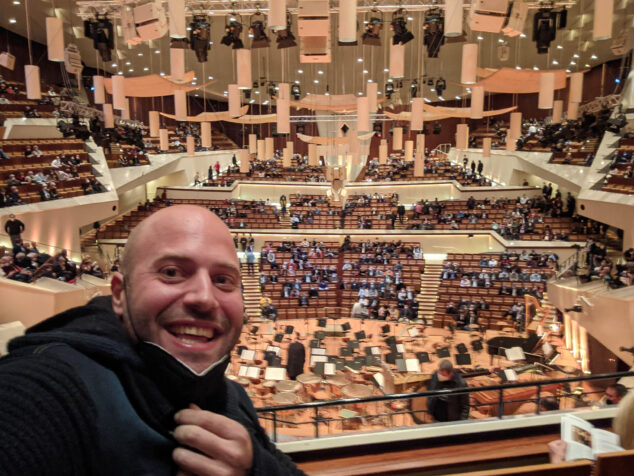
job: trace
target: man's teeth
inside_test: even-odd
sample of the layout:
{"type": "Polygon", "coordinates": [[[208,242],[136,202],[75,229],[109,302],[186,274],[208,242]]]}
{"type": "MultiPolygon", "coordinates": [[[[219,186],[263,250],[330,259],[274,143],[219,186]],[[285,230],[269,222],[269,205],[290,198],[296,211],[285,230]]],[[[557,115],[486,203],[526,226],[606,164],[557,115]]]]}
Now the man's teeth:
{"type": "Polygon", "coordinates": [[[175,326],[171,328],[171,332],[181,336],[185,339],[187,335],[193,336],[204,337],[210,339],[214,338],[214,330],[210,328],[197,327],[193,326],[175,326]]]}

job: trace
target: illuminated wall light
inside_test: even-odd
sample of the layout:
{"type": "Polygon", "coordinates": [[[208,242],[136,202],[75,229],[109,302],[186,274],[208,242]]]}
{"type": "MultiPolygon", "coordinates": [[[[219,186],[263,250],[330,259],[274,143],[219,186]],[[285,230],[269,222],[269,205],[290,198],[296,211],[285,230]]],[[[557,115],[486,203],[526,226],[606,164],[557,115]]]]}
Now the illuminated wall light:
{"type": "Polygon", "coordinates": [[[18,21],[14,18],[10,18],[9,21],[9,23],[14,24],[18,21]]]}

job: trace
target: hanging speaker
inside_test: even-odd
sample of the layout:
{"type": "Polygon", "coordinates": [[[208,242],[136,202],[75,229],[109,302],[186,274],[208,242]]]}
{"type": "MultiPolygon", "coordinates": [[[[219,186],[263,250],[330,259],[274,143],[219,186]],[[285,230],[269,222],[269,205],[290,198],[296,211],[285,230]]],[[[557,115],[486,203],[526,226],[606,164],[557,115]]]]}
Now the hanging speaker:
{"type": "Polygon", "coordinates": [[[271,30],[277,31],[282,30],[286,30],[287,26],[286,7],[286,0],[269,0],[269,9],[267,22],[268,26],[271,30]]]}
{"type": "Polygon", "coordinates": [[[614,12],[614,0],[595,0],[594,5],[594,15],[593,36],[593,40],[603,40],[611,38],[612,34],[612,27],[614,12]]]}
{"type": "Polygon", "coordinates": [[[249,134],[248,139],[248,152],[251,154],[256,154],[257,152],[257,135],[255,134],[249,134]]]}
{"type": "Polygon", "coordinates": [[[170,48],[170,61],[171,79],[174,81],[183,81],[185,72],[185,49],[181,48],[170,48]]]}
{"type": "Polygon", "coordinates": [[[368,105],[369,113],[373,114],[377,112],[377,101],[378,87],[378,83],[374,82],[366,83],[366,95],[368,99],[368,105]]]}
{"type": "Polygon", "coordinates": [[[185,6],[185,0],[168,0],[169,14],[169,29],[171,38],[181,39],[186,38],[187,34],[186,29],[185,6]]]}
{"type": "Polygon", "coordinates": [[[164,151],[168,151],[169,149],[169,134],[167,129],[160,129],[159,133],[160,145],[160,150],[164,151]]]}
{"type": "Polygon", "coordinates": [[[471,91],[471,96],[470,115],[471,119],[479,119],[483,118],[484,98],[484,88],[481,86],[472,86],[471,91]]]}
{"type": "Polygon", "coordinates": [[[188,156],[194,156],[195,154],[195,140],[194,136],[188,135],[187,134],[186,141],[186,151],[188,156]]]}
{"type": "Polygon", "coordinates": [[[10,53],[5,51],[5,52],[0,53],[0,66],[1,66],[12,71],[14,70],[15,64],[15,56],[10,53]]]}
{"type": "Polygon", "coordinates": [[[462,35],[463,31],[463,0],[445,0],[444,29],[444,36],[449,37],[457,37],[462,35]]]}
{"type": "Polygon", "coordinates": [[[114,128],[114,117],[112,104],[107,103],[103,105],[104,123],[104,127],[108,129],[114,128]]]}
{"type": "Polygon", "coordinates": [[[239,117],[241,114],[241,106],[240,91],[237,84],[228,84],[228,103],[229,113],[230,117],[239,117]]]}
{"type": "Polygon", "coordinates": [[[411,130],[418,131],[422,131],[424,124],[423,116],[424,118],[424,102],[423,98],[412,98],[411,115],[411,130]]]}
{"type": "Polygon", "coordinates": [[[478,53],[478,45],[475,43],[468,43],[464,44],[463,43],[462,54],[461,84],[475,84],[476,80],[478,53]]]}
{"type": "Polygon", "coordinates": [[[403,129],[400,127],[394,127],[393,131],[392,144],[392,149],[395,150],[403,150],[403,129]]]}
{"type": "Polygon", "coordinates": [[[570,79],[570,86],[569,101],[577,103],[582,103],[583,87],[583,72],[577,72],[571,74],[570,79]]]}
{"type": "Polygon", "coordinates": [[[276,106],[277,134],[290,134],[290,103],[289,99],[278,99],[276,106]]]}
{"type": "Polygon", "coordinates": [[[357,26],[357,0],[339,0],[339,17],[338,40],[342,43],[352,43],[356,42],[357,26]]]}
{"type": "Polygon", "coordinates": [[[400,44],[392,44],[390,41],[389,73],[389,78],[404,78],[405,46],[406,45],[400,44]]]}
{"type": "Polygon", "coordinates": [[[357,131],[370,131],[369,108],[369,102],[367,97],[357,97],[357,131]]]}
{"type": "Polygon", "coordinates": [[[553,106],[554,95],[555,81],[555,74],[550,72],[545,72],[540,74],[540,84],[538,100],[538,109],[551,109],[553,106]]]}

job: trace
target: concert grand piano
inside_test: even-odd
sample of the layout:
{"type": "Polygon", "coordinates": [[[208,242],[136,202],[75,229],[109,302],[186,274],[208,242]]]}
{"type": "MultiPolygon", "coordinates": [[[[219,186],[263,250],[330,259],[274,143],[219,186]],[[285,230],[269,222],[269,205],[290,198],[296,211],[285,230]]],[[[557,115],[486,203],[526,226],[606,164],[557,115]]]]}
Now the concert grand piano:
{"type": "Polygon", "coordinates": [[[521,347],[525,354],[527,362],[534,362],[539,361],[543,364],[543,356],[538,353],[534,353],[535,348],[537,347],[541,339],[537,334],[531,333],[528,338],[521,337],[501,336],[493,337],[486,342],[488,352],[491,357],[491,364],[493,361],[493,356],[504,355],[500,352],[513,347],[521,347]]]}

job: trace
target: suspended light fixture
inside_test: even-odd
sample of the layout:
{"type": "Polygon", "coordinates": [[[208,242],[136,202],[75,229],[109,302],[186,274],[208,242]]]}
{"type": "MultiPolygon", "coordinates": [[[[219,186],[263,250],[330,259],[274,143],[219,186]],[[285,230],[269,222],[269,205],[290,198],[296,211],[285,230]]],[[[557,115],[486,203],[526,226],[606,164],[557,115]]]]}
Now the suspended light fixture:
{"type": "Polygon", "coordinates": [[[414,39],[414,35],[407,29],[407,25],[406,18],[402,15],[406,12],[401,8],[394,13],[391,23],[391,27],[393,34],[392,43],[404,45],[413,39],[414,39]]]}
{"type": "Polygon", "coordinates": [[[240,91],[237,84],[228,84],[228,93],[229,113],[230,117],[239,117],[241,114],[241,108],[240,91]]]}
{"type": "Polygon", "coordinates": [[[175,119],[178,121],[187,121],[187,101],[186,90],[174,90],[175,119]]]}
{"type": "Polygon", "coordinates": [[[168,0],[169,14],[169,29],[171,38],[182,39],[187,38],[186,29],[185,6],[185,0],[168,0]]]}
{"type": "Polygon", "coordinates": [[[365,28],[365,31],[362,36],[362,41],[363,45],[370,46],[381,46],[381,39],[380,37],[382,29],[382,23],[381,19],[376,17],[372,17],[368,22],[365,28]]]}
{"type": "Polygon", "coordinates": [[[126,108],[125,87],[125,77],[122,75],[116,75],[111,77],[112,91],[112,102],[113,108],[119,110],[123,110],[126,108]]]}
{"type": "Polygon", "coordinates": [[[379,147],[379,163],[381,164],[385,164],[387,160],[388,154],[388,147],[387,140],[385,139],[381,139],[379,147]]]}
{"type": "Polygon", "coordinates": [[[160,129],[159,134],[159,146],[161,151],[168,151],[169,149],[169,141],[168,130],[163,128],[164,129],[160,129]]]}
{"type": "Polygon", "coordinates": [[[491,151],[492,139],[491,137],[486,137],[484,138],[483,139],[483,157],[488,159],[491,155],[491,151]]]}
{"type": "Polygon", "coordinates": [[[483,118],[484,100],[484,88],[481,86],[473,86],[471,89],[471,96],[470,115],[471,119],[479,119],[483,118]]]}
{"type": "Polygon", "coordinates": [[[444,37],[456,37],[461,36],[463,31],[462,27],[463,17],[463,0],[445,0],[444,29],[444,37]]]}
{"type": "Polygon", "coordinates": [[[553,104],[552,121],[553,124],[557,124],[561,123],[562,119],[563,109],[563,100],[555,100],[553,104]]]}
{"type": "Polygon", "coordinates": [[[159,111],[149,111],[149,129],[150,137],[159,137],[160,123],[159,111]]]}
{"type": "Polygon", "coordinates": [[[393,129],[392,144],[392,149],[395,150],[403,150],[403,129],[400,127],[394,127],[393,129]]]}
{"type": "Polygon", "coordinates": [[[285,30],[287,25],[286,6],[286,0],[269,0],[269,6],[268,19],[267,21],[269,29],[274,31],[285,30]]]}
{"type": "Polygon", "coordinates": [[[538,100],[538,109],[551,109],[553,106],[554,95],[555,81],[555,74],[551,72],[545,72],[540,74],[540,84],[538,100]]]}
{"type": "Polygon", "coordinates": [[[614,12],[614,0],[595,0],[594,5],[594,14],[593,37],[594,41],[609,39],[612,35],[612,27],[614,12]]]}
{"type": "Polygon", "coordinates": [[[583,79],[584,73],[582,72],[571,73],[570,80],[570,86],[569,101],[573,102],[578,103],[582,102],[583,88],[583,79]]]}
{"type": "Polygon", "coordinates": [[[251,48],[264,48],[269,46],[270,42],[269,38],[266,34],[266,28],[263,22],[258,20],[252,22],[250,27],[249,32],[253,37],[251,44],[251,48]]]}
{"type": "Polygon", "coordinates": [[[243,48],[236,50],[237,84],[239,89],[251,89],[252,85],[252,73],[251,50],[243,48]]]}
{"type": "Polygon", "coordinates": [[[247,149],[241,149],[240,152],[240,172],[243,173],[247,173],[250,171],[249,152],[247,149]]]}
{"type": "Polygon", "coordinates": [[[357,0],[340,0],[339,3],[338,41],[341,43],[348,44],[352,43],[356,44],[357,16],[357,0]]]}
{"type": "Polygon", "coordinates": [[[398,44],[394,43],[390,45],[389,72],[390,78],[403,78],[404,76],[405,50],[405,46],[402,44],[398,44]]]}
{"type": "Polygon", "coordinates": [[[413,98],[411,108],[411,129],[417,131],[422,131],[424,124],[423,118],[424,102],[423,98],[413,98]]]}
{"type": "Polygon", "coordinates": [[[252,154],[256,154],[257,152],[257,135],[255,134],[249,134],[248,139],[248,152],[252,154]]]}
{"type": "Polygon", "coordinates": [[[114,117],[112,104],[106,103],[108,104],[103,104],[104,126],[107,130],[108,129],[114,128],[114,117]]]}
{"type": "Polygon", "coordinates": [[[185,73],[185,48],[181,42],[172,40],[170,50],[170,57],[171,79],[174,81],[183,81],[185,73]]]}
{"type": "Polygon", "coordinates": [[[236,21],[230,21],[230,23],[225,26],[225,34],[221,40],[221,44],[228,46],[232,46],[233,49],[239,49],[244,48],[244,46],[240,36],[242,32],[243,28],[242,24],[236,21]]]}
{"type": "Polygon", "coordinates": [[[105,104],[105,94],[104,81],[104,77],[100,75],[93,75],[94,99],[94,104],[105,104]]]}
{"type": "Polygon", "coordinates": [[[49,61],[60,62],[64,62],[64,46],[63,23],[61,19],[56,17],[46,17],[46,24],[47,46],[48,57],[49,61]]]}
{"type": "Polygon", "coordinates": [[[357,131],[370,131],[369,106],[369,102],[368,97],[357,97],[357,131]]]}
{"type": "Polygon", "coordinates": [[[466,84],[475,84],[477,79],[478,43],[465,43],[462,48],[462,60],[461,83],[466,84]]]}
{"type": "Polygon", "coordinates": [[[295,38],[291,30],[291,17],[290,12],[287,16],[287,21],[285,29],[274,30],[277,36],[276,40],[277,48],[282,49],[293,47],[297,45],[295,38]]]}
{"type": "Polygon", "coordinates": [[[368,99],[369,111],[371,113],[377,113],[377,104],[378,84],[374,82],[370,83],[366,83],[366,95],[368,99]]]}

